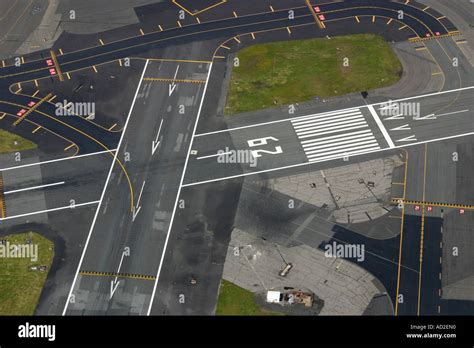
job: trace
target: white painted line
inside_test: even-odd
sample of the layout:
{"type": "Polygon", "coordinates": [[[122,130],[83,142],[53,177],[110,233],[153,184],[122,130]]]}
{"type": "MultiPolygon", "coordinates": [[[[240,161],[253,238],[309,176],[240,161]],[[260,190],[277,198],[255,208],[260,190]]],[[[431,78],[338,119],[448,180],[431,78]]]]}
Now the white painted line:
{"type": "MultiPolygon", "coordinates": [[[[252,172],[235,175],[207,180],[185,184],[184,183],[183,187],[190,187],[205,184],[222,181],[255,175],[288,169],[291,169],[313,164],[316,163],[323,162],[326,160],[319,160],[314,162],[304,162],[286,166],[275,168],[268,169],[252,172]]],[[[428,143],[430,143],[447,140],[459,138],[463,137],[474,136],[474,132],[470,132],[463,134],[434,139],[425,141],[421,141],[416,143],[404,144],[404,145],[395,147],[396,149],[410,147],[428,143]]],[[[394,149],[388,148],[381,148],[373,150],[362,151],[356,154],[357,156],[393,150],[394,149]]]]}
{"type": "Polygon", "coordinates": [[[346,157],[349,157],[357,155],[366,154],[371,152],[375,152],[380,150],[380,146],[377,146],[362,150],[352,151],[348,151],[328,156],[320,157],[320,156],[309,159],[311,163],[326,161],[330,160],[339,159],[346,157]]]}
{"type": "Polygon", "coordinates": [[[304,139],[321,135],[331,134],[338,133],[345,131],[363,128],[367,128],[368,126],[366,122],[367,121],[363,121],[363,124],[346,128],[342,129],[344,130],[338,129],[329,131],[319,132],[319,133],[303,135],[299,136],[299,139],[304,139]]]}
{"type": "Polygon", "coordinates": [[[364,118],[360,118],[356,120],[351,120],[340,122],[332,123],[327,125],[317,126],[313,126],[300,130],[296,131],[297,135],[302,135],[319,132],[322,130],[344,129],[345,127],[364,124],[367,124],[364,118]]]}
{"type": "Polygon", "coordinates": [[[32,166],[40,165],[70,160],[82,158],[107,153],[112,153],[116,151],[116,149],[112,149],[114,150],[108,150],[97,152],[82,155],[74,156],[67,157],[58,159],[32,163],[29,164],[16,166],[0,169],[0,172],[14,170],[32,166]]]}
{"type": "Polygon", "coordinates": [[[437,115],[433,115],[436,117],[439,117],[451,115],[456,114],[468,112],[471,110],[467,109],[465,110],[457,111],[453,112],[445,113],[437,115]]]}
{"type": "Polygon", "coordinates": [[[65,184],[65,183],[63,180],[62,182],[58,182],[54,183],[31,187],[20,189],[8,191],[4,192],[4,195],[21,192],[32,190],[40,189],[45,188],[52,187],[65,184]]]}
{"type": "MultiPolygon", "coordinates": [[[[93,219],[87,239],[85,243],[84,247],[74,279],[70,289],[62,315],[65,316],[71,296],[84,258],[89,244],[90,240],[100,209],[104,196],[114,168],[117,161],[118,150],[115,153],[114,159],[112,163],[100,198],[98,207],[97,208],[93,219]]],[[[144,76],[148,66],[149,60],[146,60],[146,62],[134,97],[132,103],[130,110],[119,141],[117,148],[117,150],[120,149],[131,115],[140,89],[143,81],[144,76]]]]}
{"type": "Polygon", "coordinates": [[[155,281],[153,289],[147,314],[148,316],[150,315],[160,275],[164,260],[169,238],[177,208],[182,188],[184,187],[183,184],[187,167],[189,161],[190,155],[193,145],[194,139],[203,105],[207,90],[210,76],[212,71],[213,63],[211,62],[209,66],[209,69],[200,104],[192,135],[189,146],[188,152],[184,166],[177,194],[176,199],[171,218],[162,254],[155,281]]]}
{"type": "Polygon", "coordinates": [[[99,201],[93,201],[91,202],[81,203],[79,204],[71,205],[55,208],[39,211],[12,216],[8,216],[4,218],[0,218],[0,221],[14,219],[29,216],[52,212],[69,209],[73,209],[76,208],[91,205],[98,204],[101,202],[99,201]]]}
{"type": "Polygon", "coordinates": [[[365,136],[362,138],[358,138],[350,140],[340,141],[338,142],[334,140],[330,143],[324,143],[324,145],[319,144],[317,145],[313,145],[313,144],[309,147],[305,147],[304,149],[306,153],[311,150],[331,147],[336,145],[351,144],[355,144],[359,143],[363,141],[371,140],[376,141],[375,137],[371,135],[369,136],[365,136]]]}
{"type": "Polygon", "coordinates": [[[366,130],[359,131],[347,133],[331,136],[320,138],[302,141],[301,142],[303,145],[303,147],[308,145],[305,144],[310,144],[319,142],[320,141],[325,141],[331,139],[346,138],[350,138],[350,136],[354,135],[367,135],[366,133],[372,134],[371,130],[370,129],[366,129],[366,130]]]}
{"type": "Polygon", "coordinates": [[[205,159],[210,158],[221,156],[229,154],[231,154],[234,152],[230,151],[228,152],[218,153],[216,154],[199,157],[197,157],[197,160],[205,159]]]}
{"type": "Polygon", "coordinates": [[[308,123],[308,122],[320,120],[320,119],[327,120],[343,117],[348,116],[358,115],[362,115],[361,111],[359,110],[351,112],[341,112],[336,110],[335,112],[331,112],[330,114],[322,113],[324,114],[318,114],[306,116],[301,116],[289,119],[293,124],[301,124],[308,123]]]}
{"type": "Polygon", "coordinates": [[[296,130],[308,128],[314,125],[320,125],[337,123],[342,121],[358,119],[363,120],[364,118],[361,113],[359,115],[347,117],[345,115],[337,117],[338,118],[332,118],[328,120],[324,121],[305,121],[305,124],[295,123],[293,123],[293,126],[296,130]]]}
{"type": "Polygon", "coordinates": [[[372,105],[369,105],[367,106],[369,111],[373,117],[378,126],[382,133],[386,141],[390,148],[394,148],[395,146],[388,133],[385,127],[382,122],[377,113],[372,105]]]}

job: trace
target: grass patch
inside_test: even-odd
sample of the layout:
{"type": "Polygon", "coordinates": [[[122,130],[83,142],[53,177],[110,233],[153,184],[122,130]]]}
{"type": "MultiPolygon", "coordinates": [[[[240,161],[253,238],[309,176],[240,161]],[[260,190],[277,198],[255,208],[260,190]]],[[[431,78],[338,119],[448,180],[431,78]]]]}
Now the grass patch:
{"type": "Polygon", "coordinates": [[[33,149],[37,148],[37,145],[34,143],[15,134],[2,130],[0,130],[0,153],[8,153],[17,151],[21,151],[33,149]]]}
{"type": "Polygon", "coordinates": [[[269,311],[261,308],[254,302],[254,295],[253,293],[238,286],[226,280],[222,280],[217,304],[216,315],[232,315],[247,316],[270,315],[282,315],[281,313],[269,311]]]}
{"type": "Polygon", "coordinates": [[[381,36],[369,34],[336,37],[331,39],[314,39],[264,44],[247,47],[238,53],[239,65],[233,69],[225,111],[227,115],[307,101],[317,96],[325,98],[389,86],[397,82],[402,75],[402,65],[389,45],[381,36]],[[349,65],[345,67],[344,58],[348,58],[349,65]]]}
{"type": "Polygon", "coordinates": [[[28,232],[4,237],[0,237],[1,240],[6,240],[13,244],[25,244],[29,236],[33,245],[38,244],[38,259],[35,263],[29,258],[10,258],[0,257],[0,315],[33,315],[35,310],[49,270],[53,261],[54,251],[54,246],[53,242],[36,233],[28,232]],[[43,272],[29,270],[30,266],[36,265],[45,265],[49,269],[43,272]]]}

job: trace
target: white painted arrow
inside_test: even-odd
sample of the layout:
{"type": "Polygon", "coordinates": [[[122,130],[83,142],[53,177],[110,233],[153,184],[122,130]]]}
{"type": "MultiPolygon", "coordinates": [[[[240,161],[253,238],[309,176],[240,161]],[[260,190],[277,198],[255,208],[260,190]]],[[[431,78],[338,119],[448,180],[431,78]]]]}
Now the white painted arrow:
{"type": "Polygon", "coordinates": [[[417,138],[416,140],[415,135],[411,135],[411,136],[397,140],[395,141],[398,142],[406,142],[417,141],[417,138]]]}
{"type": "Polygon", "coordinates": [[[429,114],[429,115],[417,117],[414,117],[414,120],[431,120],[436,119],[436,115],[434,114],[429,114]]]}
{"type": "Polygon", "coordinates": [[[160,143],[159,138],[159,137],[161,130],[163,122],[163,118],[160,123],[159,129],[157,135],[155,139],[152,143],[152,156],[153,156],[157,149],[160,143]]]}
{"type": "Polygon", "coordinates": [[[113,296],[119,285],[120,281],[116,281],[118,280],[118,274],[120,274],[120,272],[125,254],[125,251],[123,251],[119,265],[116,275],[115,279],[112,282],[111,280],[110,297],[111,300],[113,296]]]}
{"type": "Polygon", "coordinates": [[[133,209],[133,212],[132,221],[135,221],[136,218],[141,209],[140,202],[143,191],[146,181],[144,181],[142,185],[140,193],[138,198],[137,203],[133,209]]]}
{"type": "MultiPolygon", "coordinates": [[[[175,82],[174,82],[169,85],[169,96],[171,96],[175,89],[177,85],[175,82]]],[[[173,80],[176,80],[180,65],[178,65],[174,76],[173,80]]]]}
{"type": "Polygon", "coordinates": [[[404,125],[390,129],[390,131],[400,131],[411,130],[411,128],[409,124],[406,124],[404,125]]]}

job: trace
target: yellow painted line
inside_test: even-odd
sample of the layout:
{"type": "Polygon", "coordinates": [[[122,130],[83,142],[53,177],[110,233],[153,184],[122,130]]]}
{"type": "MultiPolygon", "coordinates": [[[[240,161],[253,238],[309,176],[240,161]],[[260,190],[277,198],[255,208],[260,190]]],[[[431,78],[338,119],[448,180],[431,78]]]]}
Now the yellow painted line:
{"type": "Polygon", "coordinates": [[[425,11],[431,7],[429,6],[427,6],[422,10],[425,11]]]}
{"type": "Polygon", "coordinates": [[[375,20],[375,16],[372,16],[372,21],[374,24],[375,20]]]}
{"type": "Polygon", "coordinates": [[[116,127],[117,125],[117,123],[115,123],[115,124],[111,126],[108,130],[110,131],[116,127]]]}
{"type": "Polygon", "coordinates": [[[67,72],[66,71],[66,76],[69,81],[71,78],[69,73],[67,72]]]}
{"type": "Polygon", "coordinates": [[[360,21],[358,17],[359,16],[355,16],[355,18],[358,24],[359,22],[360,24],[360,21]]]}
{"type": "Polygon", "coordinates": [[[392,185],[403,185],[406,183],[392,182],[392,185]]]}
{"type": "Polygon", "coordinates": [[[101,45],[104,45],[104,41],[103,40],[99,38],[99,41],[101,45]]]}
{"type": "Polygon", "coordinates": [[[60,55],[63,55],[64,54],[62,49],[61,48],[59,49],[60,55]]]}
{"type": "Polygon", "coordinates": [[[214,56],[214,58],[219,59],[224,59],[227,57],[221,56],[214,56]]]}
{"type": "Polygon", "coordinates": [[[38,86],[38,82],[35,78],[34,83],[37,88],[38,86]]]}
{"type": "Polygon", "coordinates": [[[236,12],[234,11],[233,10],[233,14],[236,19],[238,17],[236,12]]]}
{"type": "Polygon", "coordinates": [[[234,40],[240,44],[242,42],[236,37],[234,37],[234,40]]]}
{"type": "Polygon", "coordinates": [[[6,113],[2,113],[0,116],[0,120],[4,120],[3,119],[6,115],[6,113]]]}
{"type": "Polygon", "coordinates": [[[119,62],[119,66],[122,67],[123,66],[122,61],[122,59],[119,59],[118,62],[119,62]]]}
{"type": "Polygon", "coordinates": [[[32,96],[32,97],[36,97],[36,96],[39,92],[39,90],[37,90],[32,96]]]}
{"type": "Polygon", "coordinates": [[[57,96],[58,95],[53,95],[55,96],[51,96],[53,97],[49,99],[48,102],[52,102],[57,96]]]}
{"type": "Polygon", "coordinates": [[[440,20],[446,18],[446,16],[442,16],[435,19],[440,20]]]}
{"type": "Polygon", "coordinates": [[[104,272],[84,271],[80,271],[79,274],[85,276],[89,276],[108,277],[129,278],[133,279],[150,280],[156,280],[156,276],[146,275],[130,274],[126,273],[104,272]]]}
{"type": "Polygon", "coordinates": [[[287,30],[290,35],[292,33],[289,27],[286,27],[287,30]]]}
{"type": "Polygon", "coordinates": [[[230,50],[230,48],[226,46],[222,45],[220,46],[225,49],[230,50]]]}
{"type": "Polygon", "coordinates": [[[5,66],[5,62],[6,61],[2,60],[2,66],[5,67],[6,65],[5,66]]]}
{"type": "Polygon", "coordinates": [[[429,202],[424,201],[420,201],[404,200],[399,198],[397,199],[392,199],[392,204],[397,204],[401,201],[402,201],[404,205],[412,205],[427,206],[438,207],[456,209],[474,210],[474,205],[469,205],[454,203],[429,202]]]}
{"type": "Polygon", "coordinates": [[[58,77],[61,82],[65,80],[64,79],[63,75],[61,71],[61,69],[57,60],[56,54],[55,54],[53,50],[50,50],[51,57],[55,66],[58,77]]]}
{"type": "Polygon", "coordinates": [[[408,4],[410,0],[406,0],[405,5],[407,5],[408,4]]]}
{"type": "Polygon", "coordinates": [[[16,126],[20,123],[30,114],[37,109],[40,105],[48,100],[52,95],[52,93],[50,93],[40,100],[27,111],[19,118],[12,124],[15,126],[16,126]]]}
{"type": "Polygon", "coordinates": [[[254,33],[251,33],[252,38],[255,40],[256,38],[254,33]]]}
{"type": "Polygon", "coordinates": [[[321,29],[325,28],[325,27],[321,21],[319,19],[310,1],[311,0],[306,0],[306,4],[307,6],[310,10],[319,28],[321,29]]]}
{"type": "Polygon", "coordinates": [[[160,31],[163,31],[163,27],[161,25],[157,26],[159,27],[160,31]]]}
{"type": "Polygon", "coordinates": [[[63,150],[66,151],[70,149],[76,145],[74,144],[72,144],[70,145],[63,150]]]}
{"type": "Polygon", "coordinates": [[[324,22],[321,22],[321,25],[323,29],[326,29],[326,26],[324,22]]]}
{"type": "Polygon", "coordinates": [[[140,28],[140,33],[142,36],[145,35],[143,29],[140,28]]]}
{"type": "Polygon", "coordinates": [[[23,56],[22,55],[21,60],[22,64],[25,64],[25,60],[23,56]]]}
{"type": "Polygon", "coordinates": [[[428,48],[425,46],[421,47],[418,47],[414,50],[419,51],[425,50],[428,48]]]}
{"type": "Polygon", "coordinates": [[[270,5],[269,7],[272,12],[275,12],[274,8],[272,8],[274,7],[270,5]]]}
{"type": "Polygon", "coordinates": [[[192,12],[185,7],[179,3],[179,0],[172,0],[172,4],[173,2],[174,4],[182,9],[192,16],[194,16],[209,10],[220,5],[227,3],[227,0],[222,0],[218,3],[214,4],[203,9],[195,12],[192,12]]]}
{"type": "Polygon", "coordinates": [[[4,193],[4,188],[3,177],[0,173],[0,203],[1,207],[0,207],[2,219],[6,217],[6,205],[4,193]]]}
{"type": "Polygon", "coordinates": [[[431,74],[432,76],[443,75],[443,72],[439,71],[441,72],[435,72],[431,74]]]}
{"type": "Polygon", "coordinates": [[[142,79],[145,81],[161,82],[170,83],[174,83],[172,82],[179,83],[184,83],[199,84],[203,84],[207,81],[203,80],[197,80],[183,79],[163,78],[157,78],[147,77],[142,79]]]}
{"type": "Polygon", "coordinates": [[[201,22],[199,18],[197,17],[196,16],[196,20],[198,24],[201,24],[201,22]]]}
{"type": "Polygon", "coordinates": [[[41,130],[41,126],[38,126],[37,128],[32,131],[32,134],[36,133],[40,128],[41,130]]]}
{"type": "Polygon", "coordinates": [[[404,29],[408,27],[409,26],[405,25],[403,26],[398,29],[399,31],[404,29]]]}
{"type": "Polygon", "coordinates": [[[96,74],[97,72],[98,74],[98,71],[95,65],[92,67],[96,74]]]}
{"type": "Polygon", "coordinates": [[[182,27],[182,25],[178,19],[177,23],[180,28],[182,27]]]}
{"type": "Polygon", "coordinates": [[[393,18],[391,18],[387,23],[388,26],[393,20],[393,18]]]}

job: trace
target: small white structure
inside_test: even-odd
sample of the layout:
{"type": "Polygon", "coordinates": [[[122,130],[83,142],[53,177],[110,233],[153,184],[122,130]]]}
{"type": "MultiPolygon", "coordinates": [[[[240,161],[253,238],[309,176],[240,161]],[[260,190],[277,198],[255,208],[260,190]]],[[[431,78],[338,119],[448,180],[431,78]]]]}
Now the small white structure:
{"type": "Polygon", "coordinates": [[[267,296],[266,301],[269,303],[280,303],[281,293],[278,291],[267,291],[267,296]]]}

